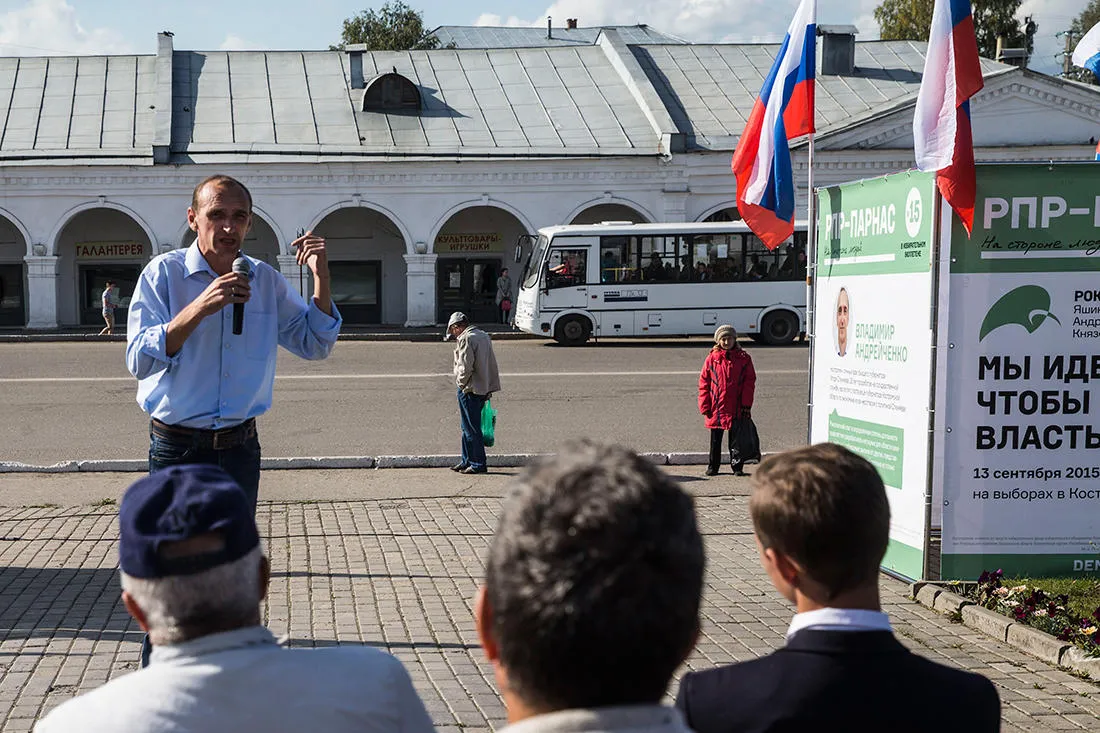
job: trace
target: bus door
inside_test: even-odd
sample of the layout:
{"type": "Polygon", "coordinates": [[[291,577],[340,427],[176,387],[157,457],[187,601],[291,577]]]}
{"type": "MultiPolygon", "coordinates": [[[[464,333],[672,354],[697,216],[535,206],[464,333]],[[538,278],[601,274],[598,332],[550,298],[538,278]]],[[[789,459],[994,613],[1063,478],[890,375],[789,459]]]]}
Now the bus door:
{"type": "Polygon", "coordinates": [[[588,262],[589,248],[553,247],[549,253],[543,276],[542,311],[552,311],[588,308],[588,262]]]}

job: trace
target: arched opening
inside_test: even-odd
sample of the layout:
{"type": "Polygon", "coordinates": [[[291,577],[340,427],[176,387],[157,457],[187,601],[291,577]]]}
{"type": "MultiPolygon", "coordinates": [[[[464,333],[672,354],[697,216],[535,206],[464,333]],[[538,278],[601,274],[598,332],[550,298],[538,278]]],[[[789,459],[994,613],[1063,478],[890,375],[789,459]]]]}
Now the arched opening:
{"type": "Polygon", "coordinates": [[[395,71],[379,75],[367,83],[363,101],[363,110],[368,111],[396,113],[417,113],[422,107],[422,101],[418,87],[410,80],[395,71]]]}
{"type": "MultiPolygon", "coordinates": [[[[406,243],[398,227],[388,216],[372,209],[360,206],[337,209],[326,216],[313,228],[313,232],[325,238],[332,278],[332,297],[346,324],[353,325],[403,323],[406,317],[406,264],[403,257],[407,250],[406,243]]],[[[312,282],[307,273],[305,279],[308,287],[312,282]]]]}
{"type": "Polygon", "coordinates": [[[632,223],[647,223],[647,218],[635,209],[625,204],[611,203],[595,205],[585,209],[576,215],[570,223],[579,225],[584,224],[596,224],[606,221],[628,221],[632,223]]]}
{"type": "MultiPolygon", "coordinates": [[[[277,257],[280,253],[280,244],[274,230],[265,220],[253,213],[252,225],[242,245],[242,250],[251,257],[261,260],[278,270],[279,266],[277,257]]],[[[189,247],[196,240],[196,233],[189,228],[185,228],[178,247],[183,248],[189,247]]]]}
{"type": "Polygon", "coordinates": [[[742,218],[735,206],[720,209],[713,212],[706,216],[703,220],[705,222],[729,222],[740,221],[742,218]]]}
{"type": "Polygon", "coordinates": [[[27,244],[20,230],[7,218],[0,216],[0,326],[9,327],[20,327],[26,325],[26,270],[24,260],[27,250],[27,244]]]}
{"type": "Polygon", "coordinates": [[[78,213],[62,228],[57,238],[55,249],[59,257],[59,288],[58,319],[62,325],[102,326],[101,297],[106,281],[114,281],[116,301],[120,304],[115,313],[116,323],[126,323],[126,312],[142,269],[153,253],[152,245],[143,227],[126,213],[111,208],[93,208],[78,213]]]}
{"type": "Polygon", "coordinates": [[[509,296],[514,302],[518,281],[511,255],[520,236],[529,233],[517,217],[505,209],[489,205],[462,209],[451,216],[440,229],[432,246],[437,256],[437,320],[444,324],[453,311],[463,311],[473,322],[494,323],[502,321],[496,300],[498,279],[507,268],[511,282],[509,296]]]}

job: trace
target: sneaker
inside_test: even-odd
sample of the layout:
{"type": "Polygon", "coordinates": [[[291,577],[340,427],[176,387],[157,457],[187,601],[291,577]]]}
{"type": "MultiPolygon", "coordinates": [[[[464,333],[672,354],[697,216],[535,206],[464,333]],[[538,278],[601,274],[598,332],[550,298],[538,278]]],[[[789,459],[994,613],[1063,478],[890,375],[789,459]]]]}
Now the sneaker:
{"type": "Polygon", "coordinates": [[[468,464],[460,463],[450,467],[451,470],[457,472],[461,472],[468,467],[468,464]]]}
{"type": "Polygon", "coordinates": [[[472,466],[467,466],[460,471],[460,473],[465,474],[487,474],[487,468],[476,468],[472,466]]]}
{"type": "Polygon", "coordinates": [[[705,476],[714,476],[718,474],[718,469],[713,467],[708,466],[705,471],[705,476]]]}
{"type": "Polygon", "coordinates": [[[743,477],[749,475],[740,467],[734,467],[733,471],[733,475],[743,477]]]}

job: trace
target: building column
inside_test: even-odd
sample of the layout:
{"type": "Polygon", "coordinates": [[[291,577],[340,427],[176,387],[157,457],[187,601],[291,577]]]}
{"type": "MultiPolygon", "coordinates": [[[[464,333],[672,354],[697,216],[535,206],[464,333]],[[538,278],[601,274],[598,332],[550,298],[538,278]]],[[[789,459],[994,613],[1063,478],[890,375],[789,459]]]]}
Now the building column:
{"type": "Polygon", "coordinates": [[[280,272],[286,279],[294,291],[299,293],[304,301],[310,297],[313,279],[312,272],[308,267],[299,266],[295,254],[284,255],[280,253],[277,257],[280,272]]]}
{"type": "Polygon", "coordinates": [[[687,222],[687,206],[690,193],[687,183],[667,183],[663,189],[661,198],[662,210],[660,215],[663,222],[687,222]]]}
{"type": "Polygon", "coordinates": [[[437,254],[404,254],[407,267],[407,314],[406,327],[428,326],[436,324],[436,263],[438,258],[437,254]]]}
{"type": "Polygon", "coordinates": [[[56,256],[24,256],[27,266],[28,288],[28,315],[27,328],[32,329],[52,329],[58,327],[57,303],[58,299],[57,286],[60,258],[56,256]]]}

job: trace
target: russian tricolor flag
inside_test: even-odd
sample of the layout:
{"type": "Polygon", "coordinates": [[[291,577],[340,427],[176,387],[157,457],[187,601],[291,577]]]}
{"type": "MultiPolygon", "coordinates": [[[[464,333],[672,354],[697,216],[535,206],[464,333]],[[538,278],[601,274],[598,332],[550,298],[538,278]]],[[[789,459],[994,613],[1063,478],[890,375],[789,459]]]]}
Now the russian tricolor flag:
{"type": "Polygon", "coordinates": [[[1075,65],[1085,68],[1092,72],[1096,78],[1100,81],[1100,23],[1096,23],[1081,39],[1072,54],[1072,60],[1075,65]]]}
{"type": "Polygon", "coordinates": [[[737,181],[737,204],[739,213],[753,232],[772,250],[791,236],[794,228],[795,194],[789,140],[814,132],[814,98],[816,30],[816,0],[802,0],[740,138],[732,162],[732,169],[737,181]]]}
{"type": "Polygon", "coordinates": [[[972,229],[976,189],[974,156],[968,100],[984,86],[969,0],[935,0],[926,59],[914,120],[914,146],[917,167],[923,171],[938,171],[937,184],[941,193],[963,222],[969,234],[972,229]]]}

